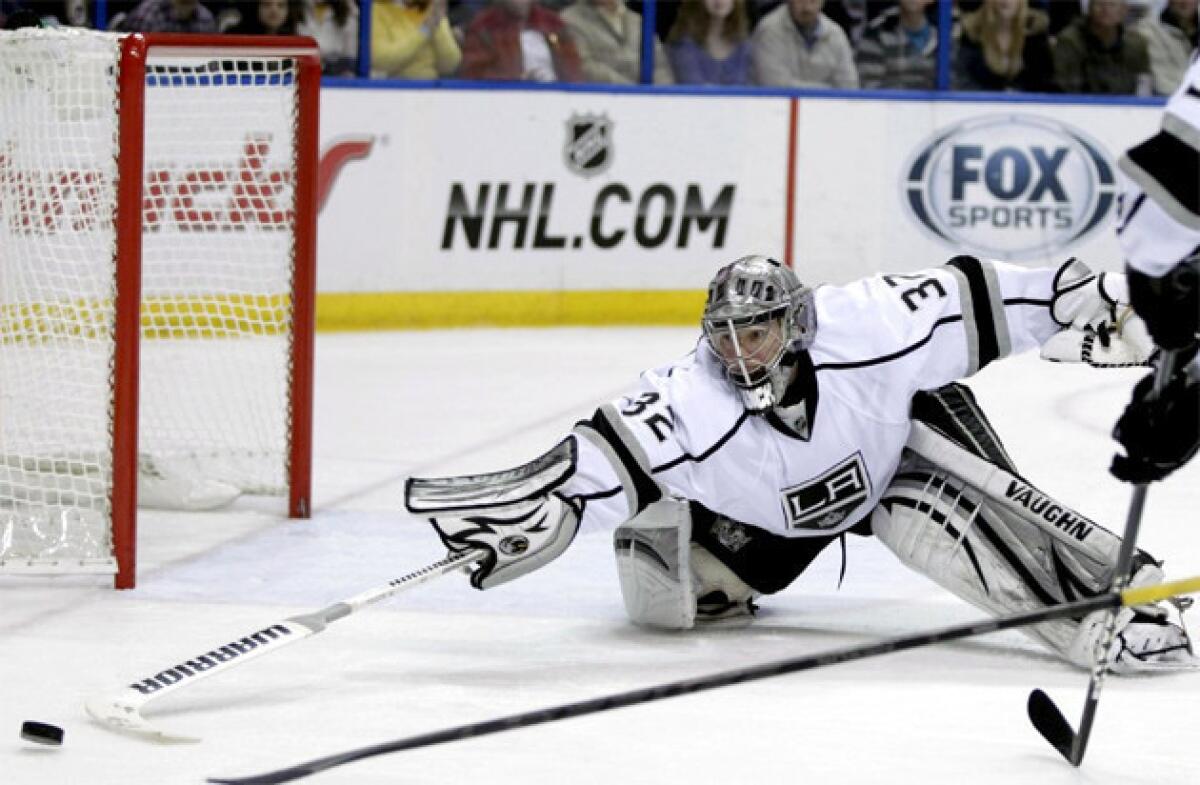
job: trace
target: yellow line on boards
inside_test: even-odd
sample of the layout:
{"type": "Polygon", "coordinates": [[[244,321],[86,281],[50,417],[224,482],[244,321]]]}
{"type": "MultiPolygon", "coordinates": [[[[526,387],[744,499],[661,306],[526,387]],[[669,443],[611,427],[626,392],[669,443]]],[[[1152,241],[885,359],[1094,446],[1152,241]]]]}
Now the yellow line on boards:
{"type": "Polygon", "coordinates": [[[317,330],[324,331],[501,326],[507,327],[544,326],[698,325],[706,296],[703,290],[553,291],[398,292],[390,293],[321,293],[317,295],[317,330]]]}
{"type": "MultiPolygon", "coordinates": [[[[316,298],[317,330],[330,331],[472,327],[617,326],[627,325],[698,326],[705,298],[703,290],[630,290],[572,291],[540,291],[404,292],[380,293],[319,293],[316,298]]],[[[210,338],[280,334],[290,329],[289,296],[229,293],[145,297],[141,317],[144,338],[210,338]]],[[[33,342],[53,338],[99,338],[112,330],[113,301],[79,299],[0,305],[0,342],[33,342]]]]}

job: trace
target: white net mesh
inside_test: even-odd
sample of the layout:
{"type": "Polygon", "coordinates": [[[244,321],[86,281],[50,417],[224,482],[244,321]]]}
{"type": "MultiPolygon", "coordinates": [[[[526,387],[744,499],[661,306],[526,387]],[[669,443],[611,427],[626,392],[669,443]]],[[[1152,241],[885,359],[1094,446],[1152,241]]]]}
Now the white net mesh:
{"type": "MultiPolygon", "coordinates": [[[[163,507],[176,495],[180,508],[211,506],[189,489],[199,487],[258,493],[286,492],[289,424],[294,143],[297,73],[292,58],[151,48],[146,68],[139,443],[142,495],[163,507]]],[[[0,568],[111,569],[112,389],[114,303],[119,36],[82,31],[22,31],[0,34],[0,568]]]]}
{"type": "Polygon", "coordinates": [[[140,450],[194,474],[226,482],[250,493],[285,492],[293,232],[293,162],[296,71],[288,58],[225,58],[212,55],[156,57],[151,49],[146,97],[145,192],[143,218],[143,342],[140,450]]]}

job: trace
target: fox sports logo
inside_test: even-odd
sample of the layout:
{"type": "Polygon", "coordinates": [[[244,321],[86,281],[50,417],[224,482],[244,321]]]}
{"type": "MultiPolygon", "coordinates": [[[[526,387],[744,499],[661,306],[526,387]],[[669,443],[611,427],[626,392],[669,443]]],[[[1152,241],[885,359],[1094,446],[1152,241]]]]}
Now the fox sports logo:
{"type": "Polygon", "coordinates": [[[1047,257],[1075,243],[1102,224],[1114,204],[1115,192],[1113,168],[1103,148],[1080,130],[1049,118],[1027,115],[999,115],[968,119],[933,135],[918,150],[908,164],[904,190],[905,202],[922,227],[949,245],[993,258],[1013,260],[1047,257]]]}

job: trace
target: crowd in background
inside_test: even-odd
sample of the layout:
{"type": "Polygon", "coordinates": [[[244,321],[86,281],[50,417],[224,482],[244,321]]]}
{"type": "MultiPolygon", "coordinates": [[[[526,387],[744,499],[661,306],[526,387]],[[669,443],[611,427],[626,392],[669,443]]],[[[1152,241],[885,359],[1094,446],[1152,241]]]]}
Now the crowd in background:
{"type": "MultiPolygon", "coordinates": [[[[939,47],[938,0],[661,0],[656,4],[653,81],[658,84],[751,85],[813,88],[936,89],[939,47]]],[[[1198,44],[1198,0],[954,0],[949,87],[960,90],[1142,95],[1167,95],[1177,86],[1198,44]]],[[[643,25],[640,2],[617,0],[374,0],[371,5],[369,69],[374,78],[639,83],[643,25]]],[[[358,62],[359,8],[353,0],[115,0],[109,3],[108,28],[123,31],[210,32],[311,35],[319,42],[327,75],[353,76],[358,62]]],[[[0,24],[32,18],[44,24],[89,26],[89,5],[83,0],[0,0],[0,24]]]]}

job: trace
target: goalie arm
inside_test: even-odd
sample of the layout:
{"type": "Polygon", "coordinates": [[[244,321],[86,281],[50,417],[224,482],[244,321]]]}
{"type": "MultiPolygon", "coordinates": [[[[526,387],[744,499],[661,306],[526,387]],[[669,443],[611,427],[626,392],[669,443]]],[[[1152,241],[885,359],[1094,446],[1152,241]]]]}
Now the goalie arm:
{"type": "MultiPolygon", "coordinates": [[[[1096,274],[1075,259],[1054,267],[1030,268],[961,254],[939,267],[904,275],[882,275],[843,287],[826,287],[817,290],[817,312],[835,315],[821,323],[814,352],[842,340],[872,359],[867,364],[886,362],[894,380],[905,379],[912,391],[931,390],[975,374],[991,362],[1041,347],[1044,358],[1095,364],[1144,364],[1152,348],[1148,341],[1129,350],[1117,361],[1110,349],[1134,329],[1130,318],[1123,333],[1116,326],[1128,298],[1123,274],[1096,274]],[[1087,357],[1083,353],[1085,337],[1089,337],[1087,357]]],[[[847,367],[840,357],[814,356],[820,367],[847,367]]]]}
{"type": "MultiPolygon", "coordinates": [[[[677,422],[687,407],[686,393],[696,394],[698,374],[689,355],[665,372],[647,372],[635,390],[599,407],[591,418],[577,423],[571,434],[547,453],[513,469],[483,475],[430,479],[411,478],[406,485],[406,505],[409,511],[428,518],[451,552],[471,548],[488,554],[472,576],[472,584],[484,590],[539,568],[564,552],[582,525],[611,531],[665,497],[696,498],[692,486],[683,427],[677,422]]],[[[726,412],[719,417],[707,409],[709,430],[724,416],[736,421],[745,414],[738,405],[736,413],[726,412]]]]}
{"type": "Polygon", "coordinates": [[[934,369],[923,388],[929,389],[974,373],[992,360],[1039,347],[1044,360],[1087,363],[1097,367],[1116,367],[1146,364],[1154,348],[1142,322],[1132,313],[1126,276],[1119,273],[1094,273],[1085,263],[1073,258],[1056,267],[1028,268],[997,261],[983,261],[970,256],[954,257],[943,268],[956,285],[958,308],[964,324],[967,341],[966,373],[958,376],[943,373],[945,365],[934,369]]]}

